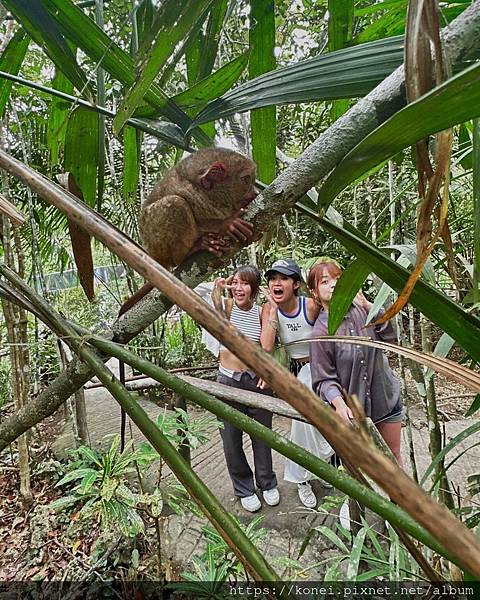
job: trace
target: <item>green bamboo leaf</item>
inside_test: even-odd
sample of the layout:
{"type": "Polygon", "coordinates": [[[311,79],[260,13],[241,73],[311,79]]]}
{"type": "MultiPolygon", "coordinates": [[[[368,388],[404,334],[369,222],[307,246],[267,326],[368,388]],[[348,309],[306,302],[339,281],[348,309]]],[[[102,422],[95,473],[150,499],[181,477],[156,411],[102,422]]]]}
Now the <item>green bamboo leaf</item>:
{"type": "MultiPolygon", "coordinates": [[[[70,102],[64,100],[54,96],[51,101],[47,127],[47,146],[50,152],[50,161],[52,165],[58,164],[64,149],[66,131],[67,127],[70,106],[70,102]]],[[[52,81],[52,87],[55,89],[65,93],[72,94],[73,90],[73,85],[69,79],[56,67],[54,77],[52,81]]]]}
{"type": "MultiPolygon", "coordinates": [[[[83,51],[94,63],[98,64],[114,78],[121,82],[126,88],[134,84],[136,73],[135,66],[132,58],[122,49],[77,6],[64,0],[42,0],[45,6],[53,17],[64,35],[83,51]]],[[[164,92],[157,86],[152,84],[145,95],[145,100],[170,120],[179,125],[183,130],[187,130],[192,122],[190,118],[166,96],[164,92]]],[[[212,143],[210,139],[202,133],[195,132],[196,138],[206,144],[212,143]]]]}
{"type": "MultiPolygon", "coordinates": [[[[166,121],[162,121],[151,119],[138,119],[132,118],[126,122],[134,128],[149,134],[167,143],[186,150],[191,150],[192,148],[187,142],[181,128],[174,123],[166,121]]],[[[0,78],[4,78],[25,86],[62,99],[68,102],[82,107],[90,111],[113,119],[116,114],[102,106],[92,104],[81,99],[52,88],[47,87],[0,70],[0,78]]]]}
{"type": "MultiPolygon", "coordinates": [[[[404,0],[400,2],[394,2],[390,4],[386,2],[382,3],[388,10],[381,15],[374,18],[353,40],[353,44],[359,44],[386,37],[404,34],[405,28],[406,12],[407,2],[404,0]]],[[[357,9],[355,13],[358,17],[359,13],[357,9]]]]}
{"type": "Polygon", "coordinates": [[[128,119],[142,100],[146,93],[178,43],[192,27],[207,7],[214,0],[187,0],[181,3],[176,0],[168,0],[161,5],[155,20],[154,26],[155,32],[155,38],[153,45],[147,44],[150,40],[148,35],[146,42],[139,51],[137,66],[137,76],[133,85],[123,99],[113,123],[114,132],[122,129],[128,119]]]}
{"type": "MultiPolygon", "coordinates": [[[[352,39],[353,24],[354,18],[354,0],[328,0],[328,11],[329,15],[328,26],[328,49],[330,53],[344,48],[349,45],[352,39]]],[[[337,100],[333,102],[332,111],[332,118],[336,120],[348,109],[349,103],[347,100],[337,100]]]]}
{"type": "Polygon", "coordinates": [[[211,6],[205,34],[203,38],[203,49],[198,74],[199,81],[210,75],[213,70],[218,51],[218,47],[221,33],[226,16],[229,3],[228,0],[218,0],[211,6]]]}
{"type": "Polygon", "coordinates": [[[474,119],[472,135],[473,143],[473,228],[474,234],[473,238],[474,242],[473,271],[472,283],[473,299],[473,303],[480,302],[480,119],[474,119]]]}
{"type": "Polygon", "coordinates": [[[369,265],[360,259],[356,259],[343,272],[335,287],[331,300],[328,312],[328,335],[334,335],[351,305],[357,293],[361,288],[371,270],[369,265]]]}
{"type": "MultiPolygon", "coordinates": [[[[366,325],[368,325],[372,320],[378,313],[378,312],[385,304],[390,295],[394,293],[394,291],[387,283],[383,283],[380,289],[375,298],[372,306],[367,316],[366,325]]],[[[401,267],[406,267],[411,264],[409,260],[406,256],[401,254],[396,261],[401,267]]]]}
{"type": "Polygon", "coordinates": [[[453,450],[460,444],[469,437],[476,434],[480,429],[480,423],[475,423],[462,431],[457,435],[439,452],[428,466],[420,481],[420,485],[424,484],[432,473],[440,461],[444,459],[447,454],[453,450]]]}
{"type": "MultiPolygon", "coordinates": [[[[417,259],[417,252],[415,244],[393,244],[384,247],[390,250],[390,249],[399,251],[401,255],[405,257],[407,261],[412,267],[416,265],[417,259]]],[[[428,259],[422,271],[422,277],[431,285],[435,285],[435,270],[431,260],[428,259]]]]}
{"type": "Polygon", "coordinates": [[[403,149],[432,134],[480,115],[480,62],[458,74],[419,99],[402,109],[366,137],[346,155],[329,176],[319,191],[319,195],[323,207],[328,206],[338,194],[359,177],[379,163],[393,156],[403,149]]]}
{"type": "MultiPolygon", "coordinates": [[[[480,338],[480,319],[474,316],[441,292],[420,279],[416,284],[409,301],[416,307],[428,318],[457,341],[475,360],[480,361],[480,348],[478,342],[480,338]]],[[[297,203],[297,208],[321,224],[323,228],[356,256],[369,265],[371,270],[393,289],[398,292],[402,290],[410,274],[407,270],[399,265],[352,226],[345,221],[343,227],[337,225],[326,219],[318,217],[313,211],[305,207],[301,203],[297,203]]]]}
{"type": "MultiPolygon", "coordinates": [[[[434,355],[442,357],[446,357],[452,348],[455,343],[455,340],[451,336],[444,332],[437,343],[433,352],[434,355]]],[[[433,376],[434,372],[432,369],[428,369],[425,374],[425,378],[426,382],[433,376]]]]}
{"type": "Polygon", "coordinates": [[[131,127],[125,127],[123,134],[124,167],[123,172],[123,194],[124,198],[127,203],[134,203],[136,198],[136,193],[139,175],[140,163],[140,158],[139,153],[140,149],[138,145],[137,134],[136,130],[131,127]]]}
{"type": "Polygon", "coordinates": [[[135,12],[135,16],[137,29],[138,43],[142,45],[150,31],[155,15],[155,7],[152,0],[143,0],[139,3],[135,12]]]}
{"type": "Polygon", "coordinates": [[[262,107],[282,104],[359,97],[368,93],[403,62],[403,37],[399,36],[321,55],[284,67],[260,76],[236,88],[208,105],[196,118],[194,123],[198,124],[229,116],[235,113],[262,107]]]}
{"type": "Polygon", "coordinates": [[[324,535],[328,539],[336,545],[340,550],[348,555],[349,551],[346,545],[341,539],[331,528],[324,525],[315,527],[315,530],[324,535]]]}
{"type": "Polygon", "coordinates": [[[351,581],[355,581],[357,576],[359,564],[366,534],[366,528],[362,527],[357,534],[354,539],[351,550],[347,570],[346,579],[351,581]]]}
{"type": "MultiPolygon", "coordinates": [[[[96,206],[100,213],[101,210],[103,197],[105,186],[106,143],[106,136],[105,119],[103,115],[99,117],[98,154],[97,183],[97,199],[96,206]]],[[[99,67],[96,72],[97,94],[97,103],[102,106],[106,106],[105,70],[99,67]]],[[[95,22],[100,29],[104,30],[105,26],[104,19],[104,0],[97,0],[95,4],[95,22]]]]}
{"type": "MultiPolygon", "coordinates": [[[[275,0],[250,0],[250,19],[249,42],[250,47],[249,78],[253,79],[266,73],[275,70],[276,62],[274,53],[275,45],[275,0]]],[[[268,184],[275,178],[276,160],[276,110],[275,105],[253,110],[250,117],[251,133],[252,155],[254,161],[257,165],[257,175],[260,180],[268,184]]]]}
{"type": "Polygon", "coordinates": [[[65,171],[70,172],[74,175],[77,184],[83,194],[85,202],[91,207],[95,206],[96,198],[97,165],[98,161],[98,115],[81,107],[77,107],[70,115],[65,140],[65,152],[64,165],[65,171]]]}
{"type": "MultiPolygon", "coordinates": [[[[18,74],[26,53],[30,40],[24,29],[19,28],[8,43],[0,58],[0,71],[6,71],[14,74],[18,74]]],[[[13,83],[3,78],[0,82],[0,119],[2,118],[9,98],[13,83]]]]}
{"type": "Polygon", "coordinates": [[[31,2],[31,0],[2,0],[5,6],[25,29],[33,40],[42,48],[57,67],[61,69],[64,73],[81,93],[86,90],[91,93],[87,77],[78,64],[74,55],[55,21],[51,16],[41,1],[31,2]]]}
{"type": "Polygon", "coordinates": [[[216,98],[232,87],[238,80],[247,66],[249,57],[248,51],[226,64],[215,72],[183,92],[182,92],[171,99],[180,106],[188,108],[201,106],[213,99],[216,98]]]}

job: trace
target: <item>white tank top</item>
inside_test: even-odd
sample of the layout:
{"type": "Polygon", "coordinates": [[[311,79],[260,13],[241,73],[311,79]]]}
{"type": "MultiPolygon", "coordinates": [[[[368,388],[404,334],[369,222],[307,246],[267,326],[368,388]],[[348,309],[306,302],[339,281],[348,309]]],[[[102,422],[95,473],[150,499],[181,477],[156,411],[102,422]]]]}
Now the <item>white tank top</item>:
{"type": "Polygon", "coordinates": [[[297,313],[293,315],[286,315],[279,307],[278,311],[279,333],[279,337],[282,344],[286,344],[298,340],[307,340],[303,342],[291,345],[285,348],[290,358],[295,359],[309,359],[309,343],[308,339],[311,337],[314,323],[308,320],[306,305],[307,297],[299,296],[299,305],[297,313]]]}

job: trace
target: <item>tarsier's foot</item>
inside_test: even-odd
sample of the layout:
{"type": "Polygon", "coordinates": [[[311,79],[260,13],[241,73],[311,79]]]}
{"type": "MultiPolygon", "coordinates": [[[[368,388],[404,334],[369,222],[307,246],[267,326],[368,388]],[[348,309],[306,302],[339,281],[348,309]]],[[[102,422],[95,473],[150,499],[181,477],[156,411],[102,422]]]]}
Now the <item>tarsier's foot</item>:
{"type": "Polygon", "coordinates": [[[191,251],[205,250],[210,252],[219,257],[222,257],[225,252],[227,251],[230,246],[228,242],[224,237],[220,237],[214,234],[204,234],[199,238],[194,247],[191,251]]]}

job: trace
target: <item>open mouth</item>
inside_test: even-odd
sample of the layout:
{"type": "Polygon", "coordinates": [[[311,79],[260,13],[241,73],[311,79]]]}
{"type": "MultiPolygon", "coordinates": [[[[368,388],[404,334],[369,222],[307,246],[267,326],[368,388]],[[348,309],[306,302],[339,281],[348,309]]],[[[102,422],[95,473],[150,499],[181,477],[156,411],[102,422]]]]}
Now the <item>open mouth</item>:
{"type": "Polygon", "coordinates": [[[283,289],[281,288],[273,288],[272,291],[273,296],[276,298],[278,298],[282,296],[283,294],[283,289]]]}

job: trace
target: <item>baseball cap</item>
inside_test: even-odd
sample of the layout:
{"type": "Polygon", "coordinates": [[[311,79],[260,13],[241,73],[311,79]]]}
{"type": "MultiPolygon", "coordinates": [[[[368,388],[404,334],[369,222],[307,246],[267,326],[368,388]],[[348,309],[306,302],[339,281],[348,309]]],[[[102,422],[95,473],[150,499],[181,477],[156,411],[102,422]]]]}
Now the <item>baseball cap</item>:
{"type": "Polygon", "coordinates": [[[268,279],[273,273],[277,272],[282,274],[293,278],[300,281],[302,280],[302,275],[301,270],[298,264],[294,261],[290,259],[281,259],[274,262],[270,268],[265,272],[265,277],[268,279]]]}

